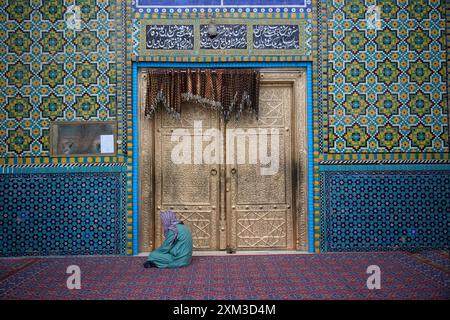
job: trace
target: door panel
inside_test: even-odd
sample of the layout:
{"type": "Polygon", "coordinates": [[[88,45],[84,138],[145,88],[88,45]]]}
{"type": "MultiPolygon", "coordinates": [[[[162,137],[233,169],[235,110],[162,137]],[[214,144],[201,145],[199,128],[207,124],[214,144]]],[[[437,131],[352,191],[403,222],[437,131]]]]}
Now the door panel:
{"type": "MultiPolygon", "coordinates": [[[[202,129],[217,128],[219,124],[217,113],[195,105],[184,105],[182,115],[179,120],[164,112],[158,112],[155,121],[155,177],[156,235],[156,247],[162,243],[163,235],[160,218],[158,212],[171,209],[190,227],[193,237],[193,245],[195,249],[218,249],[217,233],[218,225],[219,191],[219,177],[220,165],[214,164],[194,163],[194,139],[199,137],[202,133],[194,129],[194,121],[201,121],[202,129]],[[182,136],[190,142],[189,157],[192,162],[180,163],[174,162],[172,158],[172,152],[182,136]],[[180,129],[185,129],[185,132],[179,132],[180,129]]],[[[203,137],[207,134],[203,131],[203,137]]]]}
{"type": "MultiPolygon", "coordinates": [[[[218,112],[193,104],[185,104],[180,119],[176,119],[164,111],[158,111],[155,116],[154,125],[154,177],[155,248],[162,243],[163,235],[159,212],[165,210],[173,210],[192,230],[194,249],[201,250],[218,250],[230,246],[239,250],[272,249],[284,250],[295,249],[295,238],[293,198],[293,145],[291,132],[294,128],[292,120],[293,88],[289,82],[266,82],[261,83],[260,94],[260,110],[258,119],[251,115],[242,115],[239,120],[230,120],[225,126],[218,112]],[[196,137],[208,135],[207,129],[219,129],[224,142],[221,150],[227,162],[222,164],[193,163],[194,153],[193,141],[196,137]],[[172,150],[179,143],[177,138],[187,133],[178,133],[178,129],[188,129],[187,139],[191,140],[191,162],[184,164],[173,163],[172,150]],[[277,158],[275,171],[274,162],[264,164],[259,156],[260,148],[264,143],[267,147],[266,157],[276,151],[277,158]],[[242,163],[230,162],[231,149],[229,139],[234,139],[234,155],[233,160],[237,160],[238,147],[244,147],[246,161],[242,163]],[[195,121],[201,121],[202,133],[194,131],[195,121]],[[267,172],[271,167],[273,172],[267,172]],[[249,148],[256,145],[256,149],[249,148]]],[[[203,149],[210,143],[203,138],[203,149]]]]}
{"type": "MultiPolygon", "coordinates": [[[[247,141],[247,153],[250,141],[258,144],[257,150],[251,151],[258,153],[257,163],[228,164],[227,172],[228,208],[230,245],[238,249],[294,249],[292,202],[291,123],[292,86],[284,84],[262,84],[260,91],[260,108],[258,120],[251,116],[245,116],[241,119],[229,122],[227,129],[239,129],[244,131],[235,135],[235,145],[242,145],[243,138],[240,143],[236,141],[239,135],[246,135],[247,141]],[[262,163],[259,153],[263,145],[267,145],[267,155],[274,155],[278,160],[278,166],[274,165],[277,161],[272,158],[272,169],[270,173],[263,173],[264,169],[270,169],[270,164],[262,163]],[[261,140],[266,132],[266,140],[261,140]]],[[[230,150],[230,144],[227,144],[227,154],[230,150]]],[[[234,138],[227,137],[227,141],[234,138]]],[[[234,158],[237,162],[237,153],[234,158]]],[[[231,133],[227,130],[227,136],[231,133]]]]}

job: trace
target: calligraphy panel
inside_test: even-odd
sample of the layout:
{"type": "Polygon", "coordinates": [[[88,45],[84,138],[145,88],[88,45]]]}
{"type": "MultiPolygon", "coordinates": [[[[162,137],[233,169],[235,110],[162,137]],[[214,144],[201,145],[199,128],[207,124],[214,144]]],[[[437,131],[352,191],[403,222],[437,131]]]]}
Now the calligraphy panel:
{"type": "Polygon", "coordinates": [[[208,33],[208,25],[203,23],[200,27],[200,45],[201,49],[211,49],[215,50],[230,49],[247,49],[247,26],[243,24],[227,24],[217,25],[217,35],[213,38],[210,37],[208,33]]]}
{"type": "Polygon", "coordinates": [[[146,25],[146,38],[145,45],[146,49],[153,50],[190,50],[194,49],[194,25],[146,25]]]}
{"type": "Polygon", "coordinates": [[[299,37],[300,33],[298,25],[253,25],[253,45],[254,49],[300,49],[300,44],[299,37]]]}
{"type": "Polygon", "coordinates": [[[249,56],[267,57],[295,56],[298,61],[311,61],[311,25],[306,19],[279,19],[275,20],[265,19],[236,19],[214,18],[214,22],[217,29],[217,36],[209,37],[208,28],[211,18],[191,19],[145,19],[137,20],[136,26],[140,30],[134,34],[136,46],[135,54],[138,61],[165,61],[181,57],[194,61],[207,61],[227,59],[237,61],[249,56]]]}

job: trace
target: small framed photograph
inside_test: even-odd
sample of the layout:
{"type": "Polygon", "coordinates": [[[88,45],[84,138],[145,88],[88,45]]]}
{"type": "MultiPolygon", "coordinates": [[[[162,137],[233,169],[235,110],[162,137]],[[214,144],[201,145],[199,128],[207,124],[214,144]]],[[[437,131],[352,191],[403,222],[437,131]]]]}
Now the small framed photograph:
{"type": "Polygon", "coordinates": [[[89,156],[116,155],[116,122],[55,122],[51,123],[50,131],[51,145],[50,149],[52,156],[89,156]]]}

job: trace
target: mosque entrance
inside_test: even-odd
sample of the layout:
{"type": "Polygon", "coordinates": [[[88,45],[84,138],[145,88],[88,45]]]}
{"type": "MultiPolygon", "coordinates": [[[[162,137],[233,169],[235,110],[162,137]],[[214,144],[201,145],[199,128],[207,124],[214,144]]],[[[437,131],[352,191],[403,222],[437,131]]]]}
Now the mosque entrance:
{"type": "MultiPolygon", "coordinates": [[[[181,117],[177,119],[163,110],[158,110],[152,120],[144,119],[141,113],[139,126],[140,194],[140,251],[149,251],[161,244],[164,239],[158,212],[172,209],[190,228],[193,235],[194,249],[199,250],[222,250],[228,248],[239,250],[307,250],[306,173],[306,76],[303,72],[270,70],[262,73],[260,92],[259,117],[245,113],[239,118],[225,122],[218,111],[209,109],[193,103],[184,105],[181,117]]],[[[140,100],[145,94],[144,81],[140,81],[140,100]]]]}

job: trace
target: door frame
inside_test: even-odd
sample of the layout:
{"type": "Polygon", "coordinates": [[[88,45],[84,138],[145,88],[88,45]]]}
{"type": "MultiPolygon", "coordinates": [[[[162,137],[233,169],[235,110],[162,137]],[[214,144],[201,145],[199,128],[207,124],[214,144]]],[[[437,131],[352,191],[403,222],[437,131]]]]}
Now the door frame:
{"type": "Polygon", "coordinates": [[[307,77],[302,76],[306,92],[305,118],[306,126],[303,133],[305,145],[302,151],[304,159],[302,163],[304,164],[303,177],[297,180],[296,184],[304,183],[305,188],[297,188],[295,196],[297,204],[301,198],[305,200],[302,206],[305,211],[305,225],[299,229],[299,222],[296,225],[298,237],[303,236],[306,240],[304,245],[297,250],[302,251],[314,252],[314,230],[313,207],[313,167],[312,92],[312,62],[291,62],[247,63],[169,63],[133,62],[132,67],[132,151],[132,176],[131,180],[132,190],[132,217],[133,254],[137,255],[141,252],[147,252],[152,250],[154,245],[148,233],[154,234],[154,222],[148,214],[140,214],[139,208],[152,208],[154,204],[151,195],[155,189],[151,182],[142,182],[139,176],[153,175],[154,169],[150,159],[154,147],[152,141],[150,150],[141,150],[139,138],[145,137],[149,138],[149,135],[143,135],[142,132],[152,132],[153,121],[146,120],[143,115],[139,99],[142,88],[138,88],[140,71],[143,68],[247,68],[270,69],[301,69],[307,77]]]}

